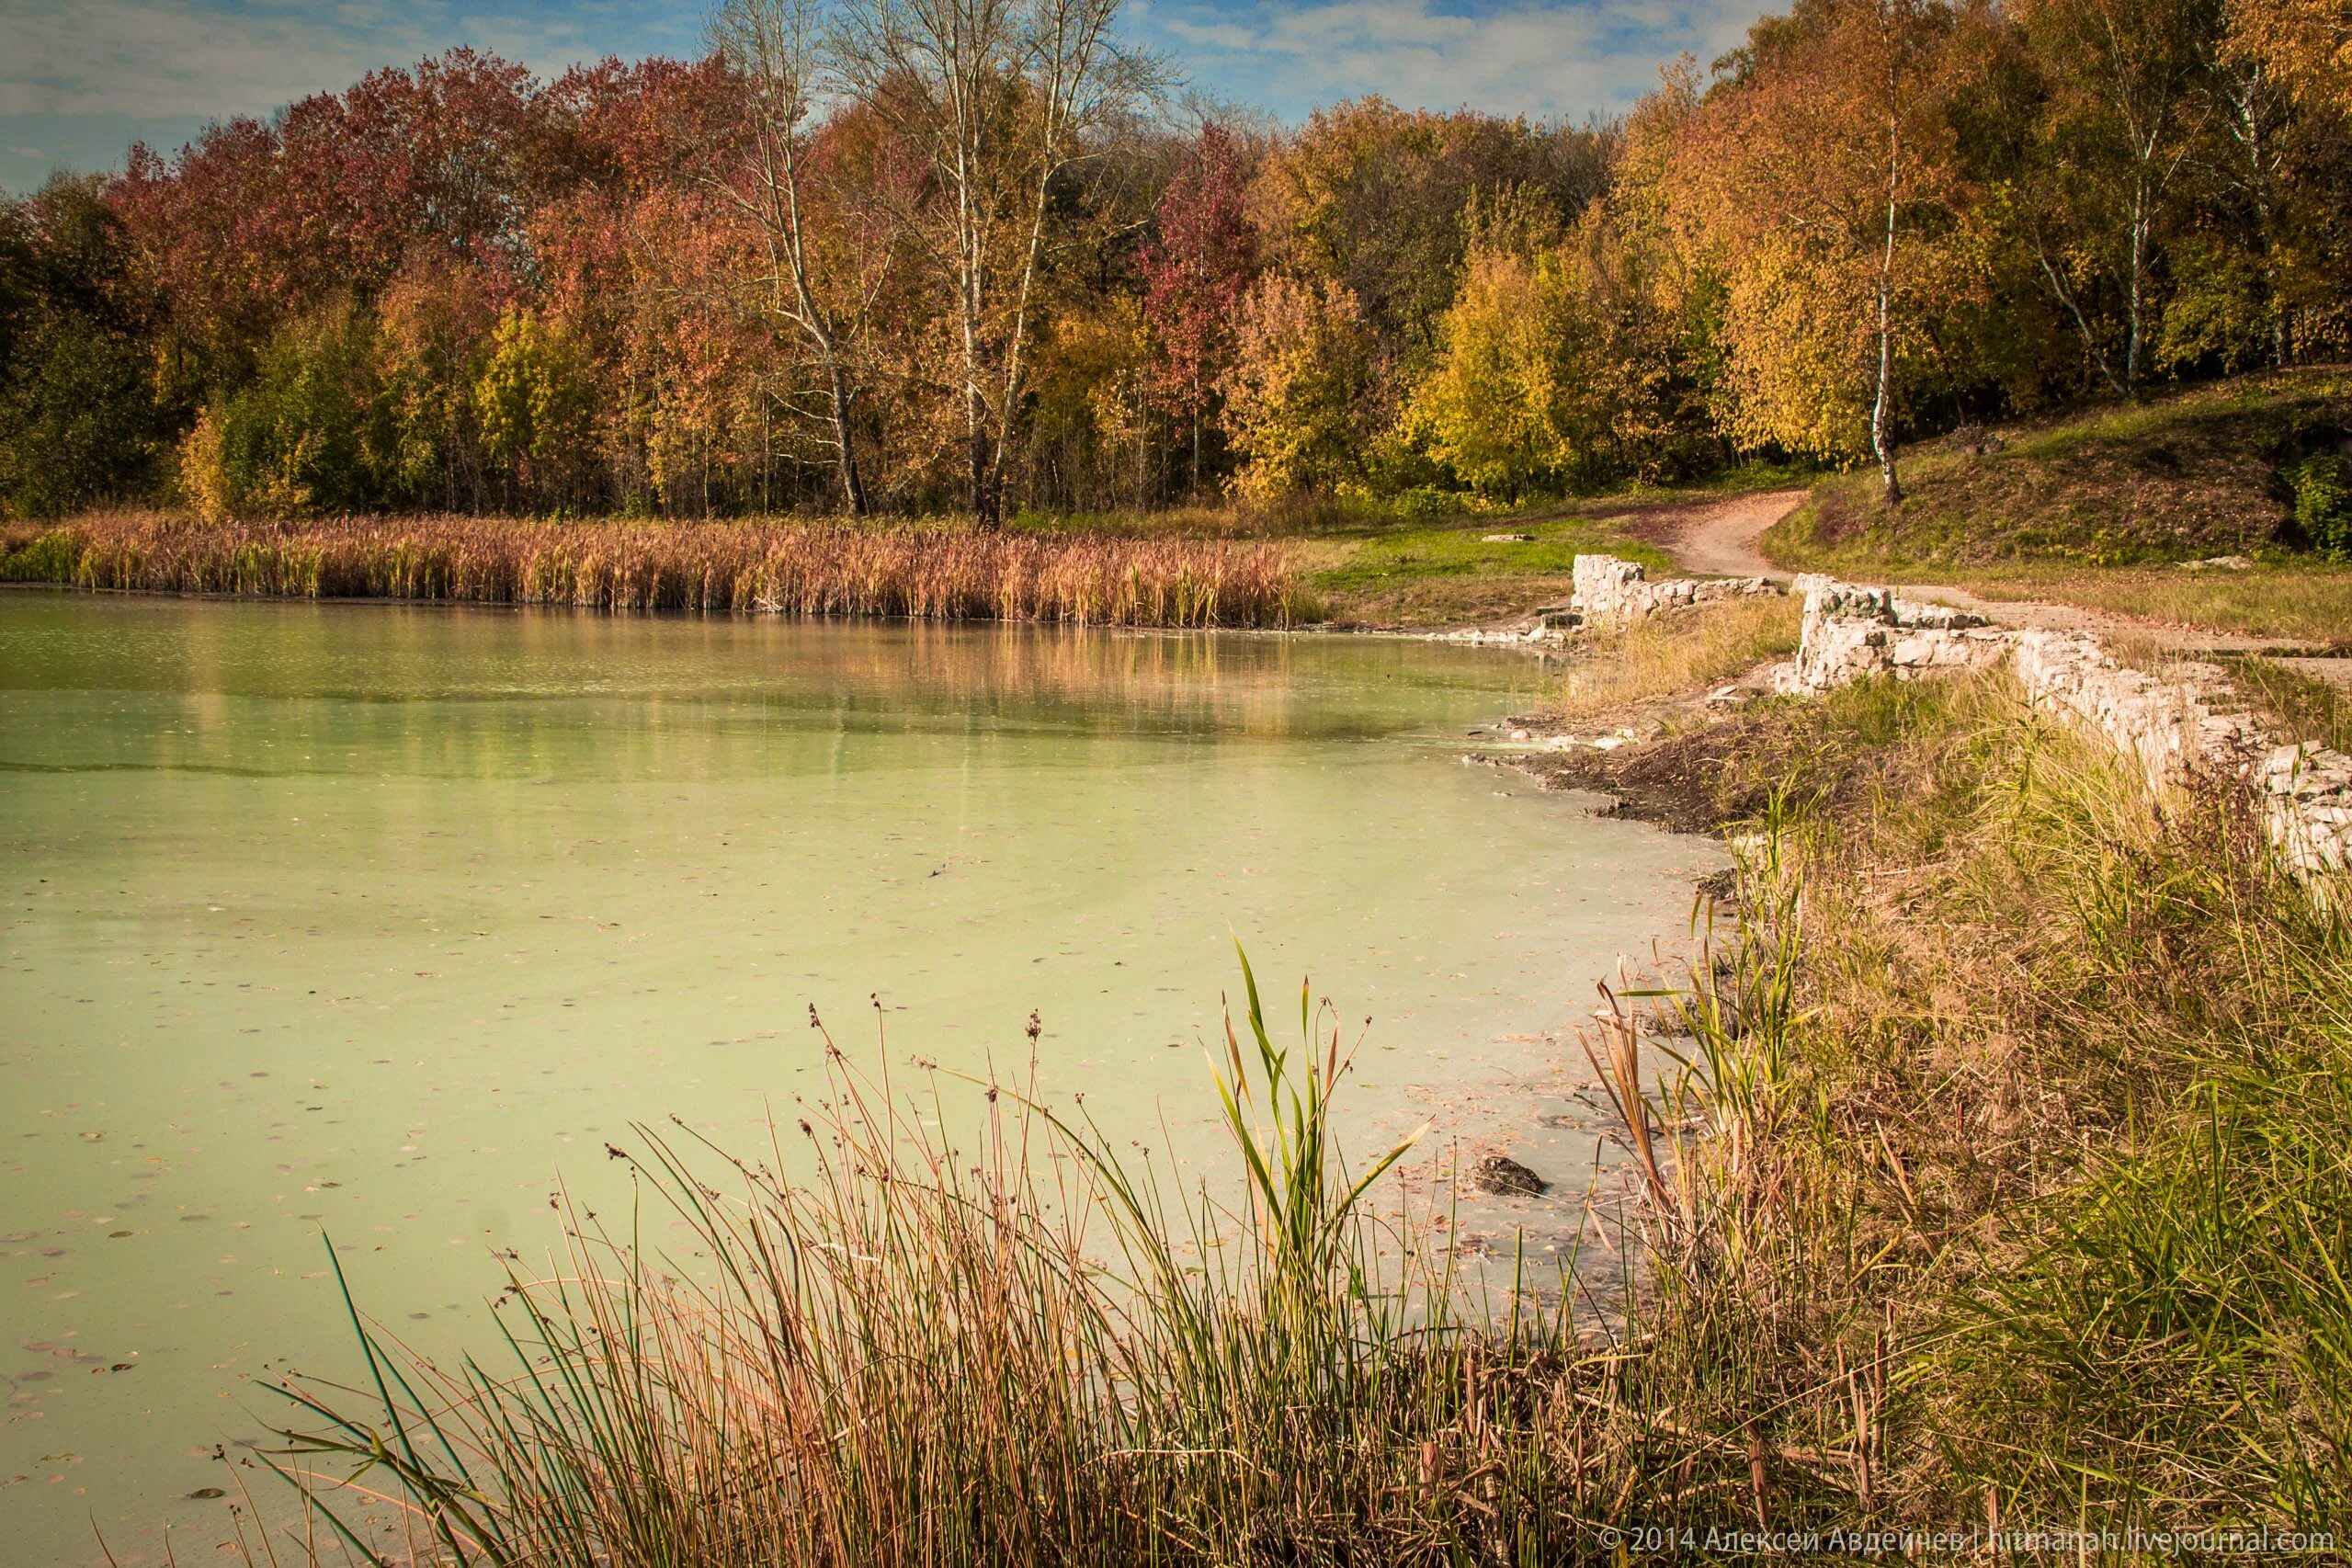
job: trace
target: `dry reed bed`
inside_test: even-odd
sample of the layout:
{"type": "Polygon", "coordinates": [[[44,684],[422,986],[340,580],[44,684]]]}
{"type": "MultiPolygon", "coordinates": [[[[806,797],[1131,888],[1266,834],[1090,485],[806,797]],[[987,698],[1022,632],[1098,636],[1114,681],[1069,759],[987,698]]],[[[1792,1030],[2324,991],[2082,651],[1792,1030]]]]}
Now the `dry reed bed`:
{"type": "Polygon", "coordinates": [[[548,522],[446,517],[199,523],[154,513],[86,516],[43,533],[16,533],[0,555],[7,577],[87,588],[306,598],[386,598],[574,607],[610,610],[897,617],[1189,628],[1283,628],[1305,618],[1290,554],[1271,542],[994,534],[945,526],[860,527],[818,522],[548,522]]]}

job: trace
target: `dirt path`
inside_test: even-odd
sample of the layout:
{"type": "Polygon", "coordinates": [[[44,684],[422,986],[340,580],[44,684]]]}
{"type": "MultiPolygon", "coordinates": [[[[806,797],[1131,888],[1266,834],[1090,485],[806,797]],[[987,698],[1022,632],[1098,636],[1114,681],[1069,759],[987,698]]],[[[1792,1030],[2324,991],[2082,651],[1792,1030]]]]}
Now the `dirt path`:
{"type": "Polygon", "coordinates": [[[1799,489],[1752,494],[1695,505],[1679,518],[1677,529],[1662,541],[1684,571],[1699,575],[1760,576],[1785,583],[1790,574],[1767,560],[1757,548],[1761,534],[1802,501],[1808,492],[1799,489]]]}
{"type": "MultiPolygon", "coordinates": [[[[2295,639],[2267,638],[2145,621],[2061,603],[1988,599],[1958,585],[1933,584],[1896,584],[1904,596],[1949,604],[2008,628],[2094,632],[2184,653],[2237,653],[2301,649],[2306,643],[2295,639]]],[[[1696,505],[1676,517],[1660,541],[1684,571],[1699,575],[1761,576],[1785,584],[1790,575],[1761,554],[1758,542],[1763,533],[1803,500],[1805,490],[1756,493],[1696,505]]],[[[2297,660],[2322,677],[2352,685],[2352,661],[2297,660]]]]}

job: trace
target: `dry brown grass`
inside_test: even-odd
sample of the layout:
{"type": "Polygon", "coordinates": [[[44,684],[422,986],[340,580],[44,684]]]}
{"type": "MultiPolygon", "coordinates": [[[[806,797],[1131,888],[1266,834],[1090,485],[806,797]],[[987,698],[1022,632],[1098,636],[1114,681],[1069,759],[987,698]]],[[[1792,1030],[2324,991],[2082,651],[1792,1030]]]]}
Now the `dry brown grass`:
{"type": "Polygon", "coordinates": [[[1626,628],[1593,633],[1578,640],[1578,655],[1550,698],[1551,711],[1564,722],[1585,723],[1657,701],[1694,693],[1746,673],[1761,663],[1793,653],[1797,645],[1802,607],[1795,598],[1775,596],[1735,599],[1661,614],[1626,628]]]}
{"type": "MultiPolygon", "coordinates": [[[[2262,567],[2244,572],[2188,572],[2174,567],[2111,571],[2046,569],[1968,576],[1966,585],[1987,599],[2052,601],[2164,624],[2203,628],[2254,636],[2298,639],[2318,645],[2352,646],[2352,570],[2316,563],[2262,567]]],[[[1896,579],[1936,575],[1913,572],[1894,574],[1896,579]]]]}
{"type": "Polygon", "coordinates": [[[2352,753],[2352,689],[2320,679],[2269,658],[2253,657],[2238,662],[2233,669],[2233,684],[2240,697],[2268,722],[2274,733],[2290,741],[2316,740],[2333,749],[2352,753]]]}
{"type": "Polygon", "coordinates": [[[612,610],[898,617],[1168,627],[1282,627],[1311,618],[1288,550],[1275,542],[996,533],[945,526],[866,527],[800,522],[549,522],[450,517],[204,523],[162,512],[91,514],[47,530],[10,530],[0,576],[97,589],[314,598],[383,598],[571,606],[612,610]]]}
{"type": "MultiPolygon", "coordinates": [[[[1734,923],[1683,1006],[1691,1074],[1675,1100],[1676,1192],[1653,1270],[1660,1322],[1710,1322],[1769,1452],[1843,1465],[1853,1517],[2149,1529],[2337,1529],[2303,1561],[2335,1561],[2352,1488],[2352,1385],[2342,1376],[2351,1335],[2352,933],[2283,870],[2240,789],[2217,779],[2153,797],[2132,767],[2034,714],[2005,674],[1949,682],[1863,682],[1816,702],[1762,702],[1650,746],[1652,777],[1700,778],[1755,831],[1740,839],[1734,923]]],[[[1687,1411],[1729,1391],[1696,1376],[1687,1411]]],[[[2116,1551],[2098,1562],[2153,1562],[2154,1552],[2116,1551]]]]}

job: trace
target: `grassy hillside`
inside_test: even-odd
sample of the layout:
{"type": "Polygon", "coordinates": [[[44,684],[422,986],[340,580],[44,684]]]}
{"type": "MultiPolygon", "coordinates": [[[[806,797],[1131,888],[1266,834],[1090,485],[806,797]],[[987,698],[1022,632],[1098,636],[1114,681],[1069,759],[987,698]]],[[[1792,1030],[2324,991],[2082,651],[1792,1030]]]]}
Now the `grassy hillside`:
{"type": "Polygon", "coordinates": [[[1906,499],[1890,514],[1880,501],[1876,474],[1860,471],[1824,482],[1811,502],[1766,536],[1767,552],[1790,566],[1838,568],[2049,562],[2107,567],[2176,562],[2228,554],[2277,558],[2308,555],[2318,543],[2308,517],[2332,465],[2338,476],[2352,466],[2352,369],[2330,367],[2243,378],[2130,406],[2109,406],[2062,419],[1950,437],[1910,449],[1903,465],[1906,499]],[[2306,491],[2305,521],[2297,519],[2298,489],[2306,491]]]}

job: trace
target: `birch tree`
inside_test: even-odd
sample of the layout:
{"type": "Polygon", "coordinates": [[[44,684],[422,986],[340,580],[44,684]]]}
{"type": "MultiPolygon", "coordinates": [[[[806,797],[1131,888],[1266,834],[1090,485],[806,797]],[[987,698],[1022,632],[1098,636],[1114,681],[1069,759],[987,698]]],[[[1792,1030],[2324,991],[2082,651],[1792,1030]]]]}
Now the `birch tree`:
{"type": "Polygon", "coordinates": [[[2137,392],[2157,311],[2154,283],[2167,202],[2176,180],[2207,127],[2212,102],[2208,94],[2208,67],[2220,23],[2218,0],[2022,0],[2017,11],[2028,45],[2051,82],[2042,131],[2045,178],[2054,183],[2072,236],[2061,243],[2062,260],[2043,250],[2040,267],[2087,335],[2090,329],[2074,298],[2101,269],[2111,273],[2123,316],[2119,374],[2094,353],[2119,392],[2137,392]]]}
{"type": "Polygon", "coordinates": [[[846,0],[834,35],[847,81],[922,158],[935,188],[915,226],[948,299],[952,334],[953,392],[961,409],[968,501],[978,527],[994,530],[1002,521],[1007,451],[1018,419],[1052,228],[1057,184],[1097,148],[1102,134],[1157,91],[1165,77],[1155,58],[1119,47],[1110,35],[1121,0],[846,0]]]}
{"type": "Polygon", "coordinates": [[[1732,434],[1743,443],[1834,456],[1866,448],[1878,465],[1889,505],[1902,497],[1895,444],[1905,358],[1928,301],[1955,284],[1936,246],[1961,195],[1947,119],[1953,11],[1934,0],[1832,0],[1760,25],[1726,81],[1685,121],[1672,180],[1678,225],[1698,263],[1722,278],[1732,434]]]}
{"type": "Polygon", "coordinates": [[[875,306],[888,281],[894,248],[891,234],[842,222],[846,210],[861,199],[868,214],[882,210],[874,192],[848,193],[813,165],[810,140],[840,80],[819,0],[728,0],[710,23],[711,43],[744,85],[747,134],[742,154],[716,180],[721,193],[755,226],[764,248],[765,274],[759,282],[765,310],[801,340],[824,383],[824,407],[812,417],[828,434],[844,506],[855,517],[868,514],[869,504],[858,450],[858,414],[871,365],[866,348],[875,306]],[[823,208],[832,209],[830,229],[820,222],[823,208]]]}
{"type": "Polygon", "coordinates": [[[2301,103],[2352,115],[2352,6],[2340,0],[2228,0],[2233,52],[2255,62],[2301,103]]]}

